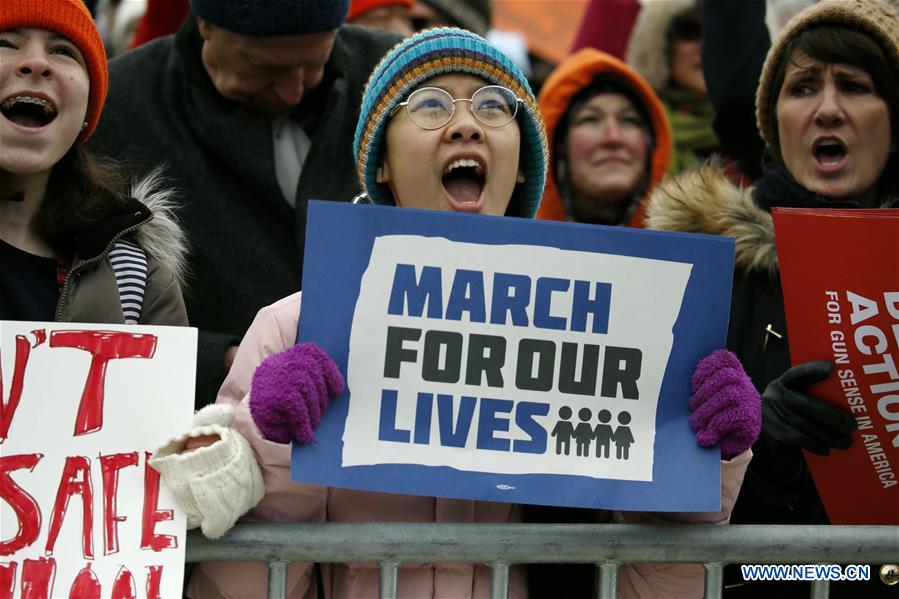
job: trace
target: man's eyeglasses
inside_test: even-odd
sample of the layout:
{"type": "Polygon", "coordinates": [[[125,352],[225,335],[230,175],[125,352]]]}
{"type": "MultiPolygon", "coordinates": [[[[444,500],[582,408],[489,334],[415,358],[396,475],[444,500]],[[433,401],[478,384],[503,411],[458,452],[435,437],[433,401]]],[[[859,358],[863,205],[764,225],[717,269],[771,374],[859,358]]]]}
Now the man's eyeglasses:
{"type": "Polygon", "coordinates": [[[504,126],[516,118],[519,103],[523,101],[506,87],[492,85],[480,88],[469,98],[454,99],[451,94],[441,88],[427,87],[414,91],[405,102],[399,103],[391,113],[391,117],[402,107],[406,108],[407,113],[412,122],[422,129],[433,130],[443,127],[452,119],[455,111],[455,103],[462,101],[469,102],[469,108],[479,122],[486,126],[495,128],[504,126]]]}

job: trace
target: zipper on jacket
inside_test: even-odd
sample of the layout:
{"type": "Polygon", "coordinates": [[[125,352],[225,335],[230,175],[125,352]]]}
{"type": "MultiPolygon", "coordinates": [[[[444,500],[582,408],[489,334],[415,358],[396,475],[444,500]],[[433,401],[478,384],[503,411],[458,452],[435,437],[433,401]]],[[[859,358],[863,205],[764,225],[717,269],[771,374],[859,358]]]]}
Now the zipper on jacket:
{"type": "Polygon", "coordinates": [[[85,269],[100,262],[106,258],[114,245],[119,240],[123,237],[138,229],[149,221],[153,217],[151,216],[145,220],[123,230],[114,236],[103,251],[93,258],[83,261],[71,268],[67,274],[63,285],[63,289],[58,301],[55,317],[55,322],[62,322],[62,311],[70,289],[70,283],[73,277],[85,269]]]}

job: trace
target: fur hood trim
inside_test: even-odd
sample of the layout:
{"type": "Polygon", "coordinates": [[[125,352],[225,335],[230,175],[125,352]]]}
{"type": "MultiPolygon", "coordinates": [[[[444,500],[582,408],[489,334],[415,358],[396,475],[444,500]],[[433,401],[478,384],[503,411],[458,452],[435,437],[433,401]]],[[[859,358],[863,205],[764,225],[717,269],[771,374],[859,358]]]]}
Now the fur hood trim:
{"type": "Polygon", "coordinates": [[[773,276],[777,270],[777,260],[772,217],[770,213],[758,207],[753,199],[753,188],[738,187],[728,180],[717,163],[712,162],[673,178],[667,179],[657,186],[649,199],[647,225],[649,229],[708,234],[732,237],[736,239],[735,267],[747,271],[766,271],[773,276]]]}
{"type": "Polygon", "coordinates": [[[188,247],[185,234],[175,216],[176,202],[179,193],[173,188],[168,186],[168,180],[163,176],[163,167],[158,167],[141,179],[132,180],[131,196],[145,205],[152,213],[152,217],[135,231],[132,238],[148,254],[166,266],[172,271],[177,282],[183,287],[187,272],[187,255],[188,247]]]}
{"type": "Polygon", "coordinates": [[[673,19],[678,15],[694,8],[697,4],[696,0],[642,0],[642,6],[632,31],[627,51],[627,63],[644,77],[657,92],[668,87],[670,78],[670,61],[667,32],[673,19]]]}

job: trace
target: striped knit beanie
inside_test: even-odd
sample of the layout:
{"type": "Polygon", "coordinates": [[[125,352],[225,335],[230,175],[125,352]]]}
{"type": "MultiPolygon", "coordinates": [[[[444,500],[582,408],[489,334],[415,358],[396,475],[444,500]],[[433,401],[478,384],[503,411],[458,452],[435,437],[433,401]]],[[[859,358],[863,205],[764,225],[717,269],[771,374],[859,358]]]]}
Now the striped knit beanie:
{"type": "Polygon", "coordinates": [[[239,34],[253,36],[268,36],[293,35],[329,31],[339,28],[344,22],[347,16],[350,0],[191,0],[191,8],[195,15],[219,27],[239,34]]]}
{"type": "Polygon", "coordinates": [[[90,13],[81,0],[23,0],[16,2],[3,2],[3,8],[0,12],[0,31],[18,28],[37,28],[55,32],[61,35],[78,47],[86,63],[90,86],[87,112],[85,118],[87,125],[77,138],[83,143],[89,138],[97,126],[108,91],[108,76],[107,61],[104,46],[90,13]]]}
{"type": "Polygon", "coordinates": [[[393,109],[422,83],[437,76],[450,73],[465,73],[484,78],[489,84],[506,86],[524,101],[517,117],[521,131],[521,170],[526,180],[517,187],[511,203],[518,203],[522,208],[521,213],[530,218],[535,216],[543,192],[548,154],[545,130],[536,100],[525,77],[513,61],[480,36],[458,28],[435,28],[418,33],[395,46],[375,68],[366,86],[354,139],[354,151],[359,179],[365,191],[375,204],[394,205],[394,200],[387,186],[376,182],[376,172],[381,163],[385,130],[393,109]]]}

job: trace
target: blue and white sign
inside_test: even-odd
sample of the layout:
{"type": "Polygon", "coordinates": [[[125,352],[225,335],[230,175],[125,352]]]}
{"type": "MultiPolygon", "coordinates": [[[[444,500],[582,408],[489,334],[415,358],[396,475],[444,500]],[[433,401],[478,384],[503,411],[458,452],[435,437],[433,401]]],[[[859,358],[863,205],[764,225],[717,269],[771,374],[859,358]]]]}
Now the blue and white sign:
{"type": "Polygon", "coordinates": [[[665,511],[717,511],[720,500],[719,450],[699,448],[689,427],[690,376],[699,359],[724,345],[729,310],[735,241],[728,238],[314,201],[309,208],[299,340],[316,342],[330,353],[346,376],[347,390],[331,404],[316,432],[316,443],[293,447],[293,479],[323,485],[419,495],[599,508],[665,511]]]}

